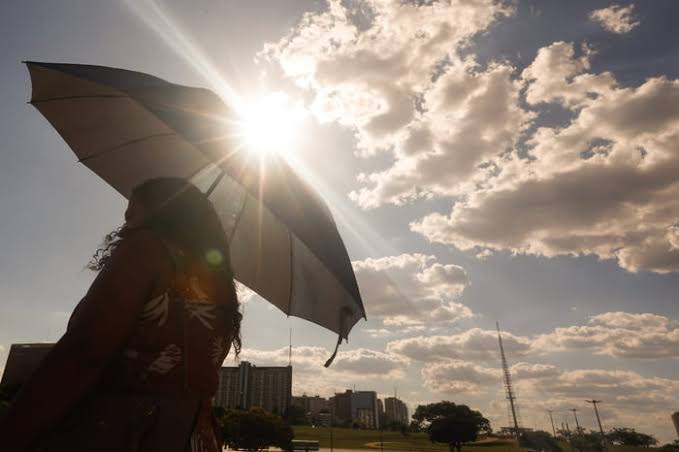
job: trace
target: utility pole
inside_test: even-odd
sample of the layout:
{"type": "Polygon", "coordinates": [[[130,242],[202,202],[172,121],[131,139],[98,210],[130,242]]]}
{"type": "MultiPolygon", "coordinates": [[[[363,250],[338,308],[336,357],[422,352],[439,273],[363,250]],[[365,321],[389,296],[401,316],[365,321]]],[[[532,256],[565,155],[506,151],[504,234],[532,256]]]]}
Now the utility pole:
{"type": "Polygon", "coordinates": [[[578,411],[578,410],[574,408],[569,410],[574,413],[574,414],[576,425],[576,434],[581,434],[581,427],[580,427],[576,412],[578,411]]]}
{"type": "Polygon", "coordinates": [[[592,404],[594,408],[598,424],[602,438],[602,439],[605,451],[606,450],[608,449],[607,444],[606,438],[604,433],[600,419],[600,418],[597,407],[597,403],[602,403],[602,401],[601,400],[597,400],[591,399],[593,400],[586,400],[586,402],[592,404]]]}
{"type": "Polygon", "coordinates": [[[553,412],[553,410],[547,410],[549,414],[551,424],[553,432],[554,438],[556,438],[557,437],[555,428],[552,414],[553,412]]]}
{"type": "Polygon", "coordinates": [[[513,389],[509,368],[504,351],[500,330],[499,326],[499,322],[496,321],[496,325],[498,336],[501,358],[506,393],[506,397],[509,401],[514,427],[515,436],[518,440],[520,436],[520,429],[518,423],[515,404],[514,402],[516,398],[513,389]]]}

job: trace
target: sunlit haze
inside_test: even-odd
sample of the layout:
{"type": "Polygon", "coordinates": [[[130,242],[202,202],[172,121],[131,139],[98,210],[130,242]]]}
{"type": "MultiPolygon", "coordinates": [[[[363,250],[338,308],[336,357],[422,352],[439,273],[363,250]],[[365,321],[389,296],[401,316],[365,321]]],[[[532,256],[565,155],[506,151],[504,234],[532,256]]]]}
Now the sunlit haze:
{"type": "Polygon", "coordinates": [[[282,92],[273,92],[245,101],[241,113],[243,119],[236,123],[237,130],[236,135],[243,143],[245,150],[256,153],[264,158],[270,154],[278,154],[285,158],[293,153],[297,142],[298,135],[303,132],[302,127],[305,115],[305,110],[299,103],[295,103],[289,96],[282,92]]]}

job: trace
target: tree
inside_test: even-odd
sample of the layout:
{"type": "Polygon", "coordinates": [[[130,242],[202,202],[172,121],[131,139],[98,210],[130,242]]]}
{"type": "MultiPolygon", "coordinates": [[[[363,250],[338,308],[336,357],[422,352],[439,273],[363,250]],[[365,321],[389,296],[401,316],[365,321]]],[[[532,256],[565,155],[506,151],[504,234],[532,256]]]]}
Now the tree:
{"type": "Polygon", "coordinates": [[[419,425],[421,424],[414,420],[412,421],[411,421],[408,427],[410,432],[417,433],[421,432],[422,430],[421,426],[419,425]]]}
{"type": "Polygon", "coordinates": [[[604,450],[602,438],[600,432],[591,431],[588,433],[581,431],[580,433],[572,435],[570,441],[572,447],[582,452],[600,452],[604,450]]]}
{"type": "Polygon", "coordinates": [[[664,452],[679,452],[679,440],[674,440],[672,443],[668,443],[663,445],[660,449],[664,452]]]}
{"type": "Polygon", "coordinates": [[[520,438],[520,446],[523,448],[541,451],[554,452],[561,452],[561,448],[557,439],[547,432],[541,431],[536,431],[532,432],[524,432],[520,438]]]}
{"type": "Polygon", "coordinates": [[[633,429],[627,428],[614,428],[606,434],[608,440],[615,445],[638,446],[647,447],[658,444],[658,440],[652,436],[643,433],[637,432],[633,429]]]}
{"type": "Polygon", "coordinates": [[[284,450],[291,450],[294,435],[290,426],[285,423],[281,417],[268,412],[260,408],[253,408],[249,410],[229,410],[219,419],[222,429],[224,444],[235,449],[244,449],[250,451],[259,451],[271,446],[280,448],[284,450]]]}
{"type": "Polygon", "coordinates": [[[472,410],[467,405],[459,405],[446,401],[436,403],[418,406],[412,417],[417,422],[418,426],[426,431],[431,441],[448,444],[451,452],[454,448],[457,452],[461,452],[462,444],[475,441],[481,432],[491,433],[490,423],[480,412],[472,410]]]}
{"type": "Polygon", "coordinates": [[[286,411],[285,420],[291,425],[307,425],[308,421],[307,414],[303,407],[295,405],[290,405],[286,411]]]}

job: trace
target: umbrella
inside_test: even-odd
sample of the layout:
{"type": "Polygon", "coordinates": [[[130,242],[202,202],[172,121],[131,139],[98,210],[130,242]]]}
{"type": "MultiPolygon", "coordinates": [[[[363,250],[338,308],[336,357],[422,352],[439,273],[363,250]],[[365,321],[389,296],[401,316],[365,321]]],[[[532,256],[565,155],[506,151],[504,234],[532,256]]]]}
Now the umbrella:
{"type": "MultiPolygon", "coordinates": [[[[323,199],[280,158],[268,159],[263,170],[261,161],[243,152],[237,152],[228,130],[231,111],[217,95],[206,89],[177,85],[147,74],[114,68],[88,65],[27,62],[32,84],[31,102],[47,119],[71,148],[81,162],[128,199],[134,186],[147,179],[170,176],[187,178],[208,194],[220,218],[230,244],[231,260],[236,279],[287,314],[309,320],[338,334],[338,346],[358,320],[366,315],[350,260],[331,213],[323,199]]],[[[337,352],[337,347],[326,365],[332,362],[337,352]]]]}

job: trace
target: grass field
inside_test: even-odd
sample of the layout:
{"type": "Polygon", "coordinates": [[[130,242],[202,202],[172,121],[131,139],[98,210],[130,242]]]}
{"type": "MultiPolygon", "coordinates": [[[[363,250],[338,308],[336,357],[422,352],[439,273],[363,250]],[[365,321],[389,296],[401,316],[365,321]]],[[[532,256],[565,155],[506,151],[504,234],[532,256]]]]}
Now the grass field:
{"type": "MultiPolygon", "coordinates": [[[[383,432],[384,450],[420,451],[425,452],[445,452],[449,450],[447,445],[439,444],[432,444],[424,433],[414,433],[404,436],[399,432],[383,432]]],[[[337,448],[375,450],[380,448],[380,440],[379,431],[371,430],[358,430],[338,428],[333,428],[333,446],[337,448]]],[[[319,440],[321,447],[330,447],[330,429],[324,427],[294,426],[295,439],[319,440]]],[[[491,440],[487,441],[481,441],[469,446],[464,446],[463,451],[472,452],[482,452],[478,449],[493,449],[487,452],[516,452],[520,451],[515,442],[510,440],[491,440]]]]}
{"type": "MultiPolygon", "coordinates": [[[[447,445],[431,443],[425,433],[412,433],[405,437],[399,432],[383,432],[384,450],[416,451],[421,452],[445,452],[449,450],[447,445]]],[[[339,428],[333,428],[333,447],[340,449],[380,450],[380,432],[375,430],[358,430],[339,428]]],[[[515,440],[489,438],[463,447],[463,452],[525,452],[527,449],[520,448],[515,440]]],[[[296,439],[319,440],[321,447],[330,448],[330,428],[325,427],[293,426],[296,439]]],[[[626,446],[609,446],[610,452],[652,452],[658,450],[657,448],[646,448],[626,446]]],[[[563,452],[574,452],[567,444],[562,443],[563,452]]]]}

